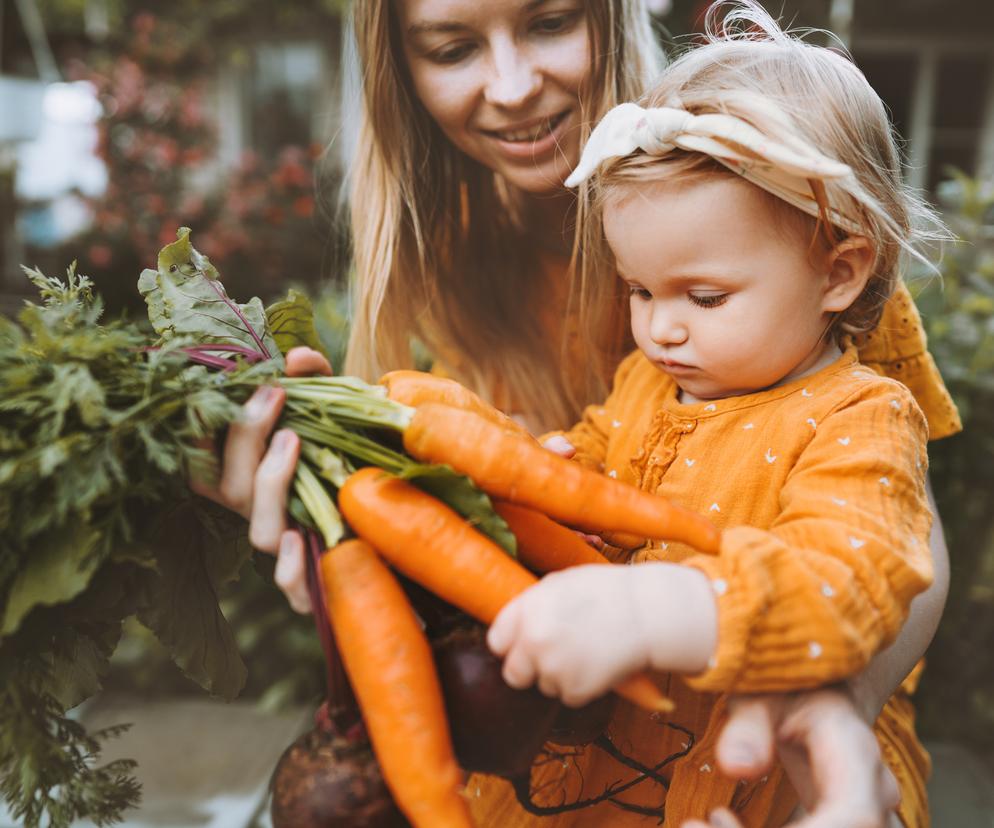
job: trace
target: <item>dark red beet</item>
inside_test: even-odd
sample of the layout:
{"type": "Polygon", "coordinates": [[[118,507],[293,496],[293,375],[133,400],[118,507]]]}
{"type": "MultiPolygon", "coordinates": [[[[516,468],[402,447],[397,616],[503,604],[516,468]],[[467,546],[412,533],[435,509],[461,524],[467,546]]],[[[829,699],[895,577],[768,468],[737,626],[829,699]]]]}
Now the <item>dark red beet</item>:
{"type": "Polygon", "coordinates": [[[564,746],[578,746],[591,743],[605,731],[614,711],[617,698],[614,694],[607,694],[578,708],[561,707],[548,735],[547,741],[564,746]]]}
{"type": "Polygon", "coordinates": [[[272,802],[271,813],[274,828],[409,828],[409,823],[396,807],[383,781],[378,764],[366,740],[348,740],[330,730],[319,726],[301,736],[285,750],[274,771],[271,783],[272,802]]]}
{"type": "Polygon", "coordinates": [[[507,777],[526,772],[546,739],[546,735],[560,706],[558,702],[543,695],[535,689],[517,690],[510,688],[501,677],[501,661],[490,652],[485,643],[482,627],[458,629],[435,641],[433,645],[457,759],[464,769],[507,777]]]}

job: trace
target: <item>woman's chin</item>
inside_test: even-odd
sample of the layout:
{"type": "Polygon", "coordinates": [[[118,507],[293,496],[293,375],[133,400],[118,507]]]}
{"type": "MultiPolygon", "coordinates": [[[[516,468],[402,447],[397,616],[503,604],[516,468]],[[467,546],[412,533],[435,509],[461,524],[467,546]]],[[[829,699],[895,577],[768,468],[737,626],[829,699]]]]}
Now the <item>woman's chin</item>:
{"type": "Polygon", "coordinates": [[[560,157],[539,165],[510,167],[503,165],[499,172],[511,186],[523,192],[532,195],[558,195],[564,191],[564,183],[571,171],[571,167],[567,160],[560,157]]]}

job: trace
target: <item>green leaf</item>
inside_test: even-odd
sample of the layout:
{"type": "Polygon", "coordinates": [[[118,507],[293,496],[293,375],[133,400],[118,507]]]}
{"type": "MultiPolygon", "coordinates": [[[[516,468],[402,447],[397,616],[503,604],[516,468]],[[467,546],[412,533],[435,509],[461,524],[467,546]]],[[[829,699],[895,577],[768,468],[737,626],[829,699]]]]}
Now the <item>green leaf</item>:
{"type": "Polygon", "coordinates": [[[265,312],[261,300],[255,297],[245,304],[239,304],[229,298],[215,268],[204,255],[195,250],[189,241],[189,228],[179,228],[177,241],[160,250],[157,270],[145,269],[140,275],[138,287],[146,302],[150,323],[164,341],[177,336],[191,337],[201,344],[228,344],[249,348],[282,366],[282,357],[276,342],[268,330],[265,312]]]}
{"type": "Polygon", "coordinates": [[[449,467],[440,465],[428,466],[420,465],[412,468],[408,474],[402,474],[414,485],[442,501],[500,546],[512,557],[516,557],[517,551],[516,539],[507,524],[495,511],[488,495],[478,488],[468,476],[458,474],[449,467]]]}
{"type": "Polygon", "coordinates": [[[191,499],[176,508],[165,510],[153,534],[159,573],[147,573],[144,599],[137,613],[139,620],[155,633],[184,673],[213,694],[229,699],[236,697],[245,683],[246,669],[238,653],[233,634],[219,607],[218,591],[222,585],[236,576],[242,564],[252,554],[243,532],[227,531],[191,499]]]}
{"type": "Polygon", "coordinates": [[[24,617],[36,606],[57,604],[69,601],[86,588],[100,563],[99,557],[93,553],[99,541],[98,533],[92,530],[82,533],[70,527],[63,527],[34,540],[32,552],[12,582],[0,627],[0,636],[7,636],[16,631],[24,617]]]}
{"type": "Polygon", "coordinates": [[[109,659],[120,637],[121,623],[117,622],[104,631],[104,635],[99,638],[79,634],[74,630],[65,630],[61,636],[56,636],[55,649],[52,655],[52,677],[51,692],[62,708],[68,710],[97,693],[101,688],[101,677],[108,672],[110,664],[109,659]]]}
{"type": "Polygon", "coordinates": [[[269,328],[280,350],[284,355],[293,347],[306,346],[328,356],[323,344],[316,330],[313,306],[308,296],[291,289],[285,299],[269,306],[266,311],[269,328]]]}

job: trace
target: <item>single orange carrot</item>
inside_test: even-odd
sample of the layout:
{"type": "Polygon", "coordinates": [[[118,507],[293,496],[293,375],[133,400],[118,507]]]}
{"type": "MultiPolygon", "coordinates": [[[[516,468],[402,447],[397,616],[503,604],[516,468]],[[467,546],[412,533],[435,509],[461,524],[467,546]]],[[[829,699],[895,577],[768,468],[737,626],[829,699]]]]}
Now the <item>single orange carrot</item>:
{"type": "Polygon", "coordinates": [[[382,556],[399,571],[443,599],[484,623],[491,623],[506,603],[536,582],[536,578],[495,543],[477,531],[459,515],[440,501],[403,480],[392,476],[375,467],[366,467],[351,475],[339,491],[338,506],[354,532],[373,545],[382,556]]]}
{"type": "Polygon", "coordinates": [[[454,380],[427,373],[410,370],[396,370],[385,374],[378,382],[387,388],[387,396],[393,401],[416,408],[427,403],[439,403],[466,410],[473,411],[493,423],[524,435],[529,434],[525,428],[467,388],[454,380]]]}
{"type": "Polygon", "coordinates": [[[347,673],[361,707],[367,730],[385,781],[399,807],[416,828],[471,828],[473,823],[461,792],[462,774],[455,759],[442,694],[430,646],[403,591],[393,574],[364,540],[348,540],[325,553],[320,560],[321,579],[335,638],[347,673]]]}
{"type": "MultiPolygon", "coordinates": [[[[414,581],[483,623],[490,624],[505,605],[537,581],[536,577],[489,539],[472,528],[463,518],[440,501],[410,484],[373,467],[366,467],[351,475],[339,491],[338,506],[353,530],[372,545],[395,568],[414,581]]],[[[619,695],[648,710],[669,711],[674,707],[647,675],[640,674],[628,678],[614,688],[619,695]]]]}
{"type": "Polygon", "coordinates": [[[591,531],[619,531],[653,539],[685,542],[703,552],[718,553],[720,541],[719,530],[705,518],[666,499],[597,473],[543,448],[535,441],[497,426],[473,412],[435,403],[427,403],[417,408],[403,436],[405,449],[414,457],[426,462],[446,464],[471,477],[480,487],[493,496],[535,509],[567,525],[591,531]]]}
{"type": "Polygon", "coordinates": [[[610,564],[609,560],[580,537],[576,532],[561,525],[535,510],[505,501],[496,501],[493,505],[495,510],[506,522],[517,540],[517,559],[533,570],[545,573],[585,564],[610,564]]]}

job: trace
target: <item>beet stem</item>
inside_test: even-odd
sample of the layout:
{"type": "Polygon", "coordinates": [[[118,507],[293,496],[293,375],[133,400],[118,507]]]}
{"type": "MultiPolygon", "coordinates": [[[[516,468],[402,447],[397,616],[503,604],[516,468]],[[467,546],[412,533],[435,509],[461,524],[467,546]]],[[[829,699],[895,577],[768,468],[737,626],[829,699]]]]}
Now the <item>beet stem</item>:
{"type": "Polygon", "coordinates": [[[648,779],[655,781],[668,789],[669,782],[657,773],[664,767],[690,753],[696,741],[692,732],[682,726],[668,722],[667,726],[688,736],[688,747],[665,758],[651,768],[647,767],[620,751],[607,736],[601,736],[593,743],[621,763],[640,772],[636,777],[624,783],[620,781],[613,782],[599,795],[556,806],[544,806],[532,801],[530,773],[521,775],[510,780],[519,803],[527,812],[539,816],[550,816],[582,809],[607,801],[623,809],[649,816],[658,816],[661,824],[665,817],[664,804],[657,807],[642,806],[616,799],[616,797],[648,779]]]}
{"type": "Polygon", "coordinates": [[[308,547],[307,564],[307,583],[312,605],[315,624],[326,662],[327,698],[330,718],[338,733],[344,734],[361,721],[361,713],[343,666],[330,624],[330,618],[319,576],[319,563],[321,555],[325,554],[318,534],[312,530],[298,527],[305,535],[308,547]]]}

